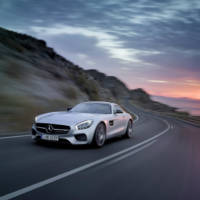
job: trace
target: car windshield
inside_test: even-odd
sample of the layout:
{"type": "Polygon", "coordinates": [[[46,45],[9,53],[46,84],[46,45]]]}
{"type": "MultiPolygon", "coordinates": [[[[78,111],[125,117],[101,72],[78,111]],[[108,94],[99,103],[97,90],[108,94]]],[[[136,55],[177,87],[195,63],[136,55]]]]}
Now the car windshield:
{"type": "Polygon", "coordinates": [[[111,106],[110,104],[104,103],[83,103],[79,104],[73,108],[72,107],[71,112],[87,113],[105,114],[110,114],[112,113],[111,106]]]}

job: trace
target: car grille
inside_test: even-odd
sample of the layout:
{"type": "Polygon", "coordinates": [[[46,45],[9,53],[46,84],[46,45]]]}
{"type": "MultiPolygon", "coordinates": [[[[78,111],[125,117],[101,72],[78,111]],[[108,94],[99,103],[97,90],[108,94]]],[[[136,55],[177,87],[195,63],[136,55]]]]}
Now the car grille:
{"type": "Polygon", "coordinates": [[[52,134],[67,134],[70,130],[70,126],[62,125],[54,124],[40,123],[36,123],[36,129],[41,132],[43,133],[52,134]]]}

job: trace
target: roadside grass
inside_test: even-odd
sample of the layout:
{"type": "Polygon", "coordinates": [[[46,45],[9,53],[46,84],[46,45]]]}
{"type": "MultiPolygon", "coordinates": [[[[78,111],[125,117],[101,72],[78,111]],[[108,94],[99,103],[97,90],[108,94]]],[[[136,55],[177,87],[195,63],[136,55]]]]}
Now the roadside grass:
{"type": "Polygon", "coordinates": [[[21,80],[21,81],[25,79],[27,74],[27,71],[25,65],[27,66],[27,63],[23,62],[23,61],[6,56],[2,56],[0,62],[1,67],[0,69],[0,73],[1,73],[5,76],[12,80],[21,80]]]}
{"type": "Polygon", "coordinates": [[[187,121],[200,126],[200,116],[193,116],[186,114],[184,113],[186,112],[178,112],[176,113],[167,113],[167,115],[180,119],[187,121]]]}
{"type": "Polygon", "coordinates": [[[66,110],[68,106],[71,106],[71,102],[70,102],[66,100],[53,99],[51,100],[43,99],[38,100],[33,97],[17,96],[2,96],[1,94],[0,99],[0,118],[1,122],[0,129],[0,134],[5,134],[5,131],[9,133],[10,132],[18,132],[30,130],[33,122],[36,115],[48,112],[66,110]]]}
{"type": "Polygon", "coordinates": [[[64,96],[70,99],[72,99],[72,100],[77,98],[78,96],[77,90],[73,87],[71,86],[67,87],[62,89],[63,91],[64,96]]]}

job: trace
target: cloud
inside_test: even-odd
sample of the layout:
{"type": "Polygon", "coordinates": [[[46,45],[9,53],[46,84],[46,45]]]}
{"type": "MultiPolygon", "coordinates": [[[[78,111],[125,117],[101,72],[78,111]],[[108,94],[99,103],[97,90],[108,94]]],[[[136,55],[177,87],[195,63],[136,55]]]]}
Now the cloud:
{"type": "Polygon", "coordinates": [[[196,87],[200,88],[200,81],[196,80],[181,80],[175,81],[169,80],[171,81],[161,80],[147,80],[148,82],[161,84],[165,84],[169,85],[170,84],[175,86],[175,85],[177,86],[178,85],[182,86],[180,85],[184,86],[182,85],[196,87]]]}
{"type": "Polygon", "coordinates": [[[156,83],[161,84],[159,83],[163,84],[168,83],[168,81],[162,80],[148,80],[148,82],[156,83]]]}
{"type": "Polygon", "coordinates": [[[80,53],[76,55],[78,56],[77,57],[81,59],[87,59],[88,57],[86,54],[80,53]]]}
{"type": "Polygon", "coordinates": [[[200,5],[199,1],[195,0],[189,0],[191,1],[185,0],[175,0],[171,1],[165,1],[161,2],[151,1],[138,1],[137,3],[130,5],[130,7],[125,9],[131,13],[129,20],[131,23],[144,25],[145,24],[150,24],[156,22],[163,22],[168,23],[172,21],[177,21],[185,23],[190,23],[192,22],[192,18],[196,20],[197,20],[194,14],[195,12],[199,12],[200,6],[200,5]],[[141,14],[135,14],[131,12],[131,8],[132,9],[136,8],[141,11],[141,14]],[[186,16],[185,14],[186,12],[187,14],[186,16]],[[183,16],[184,13],[184,17],[183,16]]]}
{"type": "Polygon", "coordinates": [[[196,80],[186,80],[184,84],[186,85],[198,87],[200,88],[200,81],[196,80]]]}
{"type": "Polygon", "coordinates": [[[80,60],[81,61],[85,63],[88,67],[92,67],[95,66],[96,63],[92,60],[91,61],[91,57],[90,59],[89,56],[85,54],[81,53],[80,53],[76,55],[80,60]]]}
{"type": "Polygon", "coordinates": [[[45,21],[41,19],[34,19],[33,22],[36,23],[43,23],[45,21]]]}
{"type": "Polygon", "coordinates": [[[31,31],[36,33],[37,35],[42,36],[53,36],[57,35],[57,36],[65,34],[68,35],[80,35],[91,38],[95,38],[97,42],[96,43],[96,47],[101,48],[107,51],[108,52],[110,57],[115,59],[119,59],[122,61],[129,63],[138,63],[149,64],[147,63],[143,63],[137,56],[141,54],[146,55],[153,55],[161,53],[157,51],[152,51],[136,49],[132,48],[126,48],[125,41],[121,40],[120,39],[120,38],[104,30],[100,30],[99,28],[93,27],[76,27],[58,24],[54,24],[56,25],[54,25],[50,27],[31,26],[31,31]]]}

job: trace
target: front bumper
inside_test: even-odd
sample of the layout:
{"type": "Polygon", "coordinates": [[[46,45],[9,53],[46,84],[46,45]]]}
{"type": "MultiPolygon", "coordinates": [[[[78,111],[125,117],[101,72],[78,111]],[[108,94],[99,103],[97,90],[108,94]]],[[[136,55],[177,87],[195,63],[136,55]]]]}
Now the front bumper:
{"type": "Polygon", "coordinates": [[[71,127],[70,131],[66,134],[55,134],[52,132],[51,134],[47,133],[43,133],[37,130],[37,129],[34,123],[32,127],[32,139],[35,140],[42,140],[46,141],[60,142],[65,143],[63,142],[69,143],[73,145],[80,145],[89,144],[92,142],[95,130],[95,128],[96,127],[92,126],[90,128],[82,130],[77,130],[73,127],[71,127]],[[47,140],[47,138],[51,138],[51,137],[52,136],[56,136],[56,140],[52,139],[53,140],[49,139],[47,140]]]}

